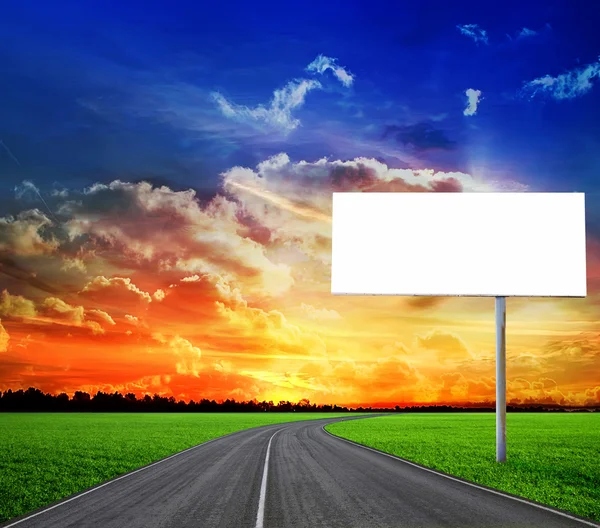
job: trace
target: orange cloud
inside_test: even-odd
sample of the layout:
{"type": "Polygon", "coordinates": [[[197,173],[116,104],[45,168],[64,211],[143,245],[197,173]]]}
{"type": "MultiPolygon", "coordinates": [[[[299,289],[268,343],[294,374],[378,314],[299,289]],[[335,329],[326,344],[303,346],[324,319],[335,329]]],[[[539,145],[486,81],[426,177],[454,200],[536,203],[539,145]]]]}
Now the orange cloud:
{"type": "Polygon", "coordinates": [[[417,335],[417,343],[423,348],[429,350],[437,351],[440,361],[457,360],[464,360],[473,359],[465,342],[457,335],[453,333],[435,330],[423,336],[417,335]]]}
{"type": "MultiPolygon", "coordinates": [[[[374,159],[293,161],[282,153],[251,168],[234,167],[222,174],[223,192],[204,202],[191,190],[179,191],[146,183],[114,182],[54,196],[58,213],[65,221],[60,228],[36,209],[0,220],[0,310],[1,388],[35,385],[45,390],[115,390],[166,394],[186,398],[285,398],[338,403],[468,401],[492,400],[495,396],[493,305],[466,299],[430,298],[342,298],[330,296],[331,191],[432,192],[495,190],[498,184],[479,180],[467,174],[392,168],[374,159]]],[[[507,351],[510,398],[522,401],[545,400],[572,402],[598,401],[599,337],[596,329],[600,314],[600,281],[600,244],[592,238],[588,245],[590,296],[587,300],[510,300],[507,351]]]]}
{"type": "Polygon", "coordinates": [[[175,336],[170,339],[165,338],[161,333],[155,333],[151,336],[159,342],[168,346],[178,357],[176,364],[176,373],[184,375],[190,375],[198,377],[201,366],[200,360],[201,356],[201,352],[199,348],[193,346],[191,342],[179,336],[175,336]]]}
{"type": "Polygon", "coordinates": [[[116,324],[113,318],[107,313],[101,310],[91,309],[86,312],[86,319],[90,321],[95,321],[99,323],[108,324],[114,326],[116,324]]]}
{"type": "Polygon", "coordinates": [[[40,314],[58,320],[64,320],[76,323],[82,323],[84,319],[84,310],[83,306],[73,307],[60,299],[53,297],[49,297],[45,299],[40,307],[40,314]]]}
{"type": "Polygon", "coordinates": [[[9,334],[8,333],[3,326],[1,320],[0,321],[0,352],[6,352],[8,349],[8,345],[10,338],[9,334]]]}
{"type": "Polygon", "coordinates": [[[11,295],[7,290],[3,290],[0,296],[0,315],[6,317],[34,317],[36,314],[35,302],[27,299],[22,296],[15,295],[11,295]]]}
{"type": "Polygon", "coordinates": [[[130,278],[115,277],[109,278],[102,276],[98,276],[84,286],[80,293],[83,298],[88,298],[94,300],[101,300],[110,299],[120,306],[125,306],[142,302],[148,303],[153,300],[150,294],[139,289],[136,285],[132,283],[130,278]]]}
{"type": "Polygon", "coordinates": [[[265,311],[259,308],[250,307],[245,301],[238,302],[231,307],[220,301],[216,301],[217,312],[225,317],[231,326],[243,335],[250,336],[254,335],[262,341],[262,347],[275,353],[295,353],[301,355],[324,355],[326,351],[326,344],[318,335],[304,331],[297,326],[290,323],[282,312],[275,310],[265,311]]]}
{"type": "Polygon", "coordinates": [[[588,388],[585,392],[586,399],[585,404],[590,405],[597,405],[600,401],[600,386],[596,386],[596,387],[589,389],[588,388]]]}

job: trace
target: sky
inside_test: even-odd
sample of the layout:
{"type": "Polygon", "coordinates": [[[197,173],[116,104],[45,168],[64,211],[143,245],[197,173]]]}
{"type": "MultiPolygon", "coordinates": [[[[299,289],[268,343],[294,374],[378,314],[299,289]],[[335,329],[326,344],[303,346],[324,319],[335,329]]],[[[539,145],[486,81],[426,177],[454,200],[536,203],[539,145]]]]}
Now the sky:
{"type": "Polygon", "coordinates": [[[584,299],[508,299],[507,386],[509,403],[548,402],[577,405],[600,403],[600,34],[596,29],[600,6],[593,2],[539,1],[498,3],[423,1],[377,2],[226,2],[22,1],[2,6],[0,33],[0,390],[36,387],[51,393],[98,390],[158,394],[184,399],[290,400],[359,405],[495,401],[494,302],[485,298],[335,297],[330,292],[332,191],[393,192],[586,192],[588,296],[584,299]]]}

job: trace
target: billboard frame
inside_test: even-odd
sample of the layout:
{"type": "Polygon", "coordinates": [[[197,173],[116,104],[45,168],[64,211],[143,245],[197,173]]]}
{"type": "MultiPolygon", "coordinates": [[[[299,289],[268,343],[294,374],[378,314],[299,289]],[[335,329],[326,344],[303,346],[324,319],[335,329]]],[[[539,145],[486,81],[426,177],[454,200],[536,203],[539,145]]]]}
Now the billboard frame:
{"type": "MultiPolygon", "coordinates": [[[[332,261],[331,268],[332,272],[331,293],[337,296],[353,295],[358,296],[407,296],[411,297],[424,296],[467,297],[495,297],[496,375],[496,462],[506,462],[506,321],[506,297],[585,298],[587,294],[587,287],[585,213],[585,193],[508,193],[509,194],[534,194],[539,195],[576,194],[582,196],[582,210],[578,212],[583,214],[579,219],[580,224],[577,229],[583,228],[583,239],[578,241],[584,245],[578,249],[583,250],[583,262],[578,264],[583,268],[578,271],[583,271],[583,284],[584,294],[572,295],[497,295],[488,293],[484,294],[443,294],[425,293],[421,294],[409,293],[355,293],[333,292],[334,253],[333,248],[335,242],[335,206],[332,211],[332,261]]],[[[335,204],[335,196],[346,194],[372,194],[372,193],[350,192],[338,192],[333,194],[333,200],[335,204]]],[[[388,194],[418,194],[416,193],[384,193],[388,194]]],[[[496,251],[501,252],[503,248],[499,245],[496,251]]],[[[482,193],[486,194],[501,194],[506,195],[507,193],[482,193]]],[[[473,194],[483,194],[481,193],[469,193],[473,194]]]]}

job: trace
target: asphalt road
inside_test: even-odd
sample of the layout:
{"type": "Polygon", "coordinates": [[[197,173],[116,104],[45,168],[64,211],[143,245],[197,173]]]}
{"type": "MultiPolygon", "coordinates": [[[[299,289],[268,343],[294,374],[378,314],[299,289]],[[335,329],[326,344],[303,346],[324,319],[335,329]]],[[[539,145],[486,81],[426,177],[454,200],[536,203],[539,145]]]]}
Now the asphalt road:
{"type": "Polygon", "coordinates": [[[329,435],[322,426],[338,420],[326,419],[268,426],[239,432],[204,444],[96,487],[28,516],[5,523],[4,527],[33,528],[300,528],[306,527],[351,528],[572,528],[597,525],[566,517],[545,509],[451,479],[329,435]]]}

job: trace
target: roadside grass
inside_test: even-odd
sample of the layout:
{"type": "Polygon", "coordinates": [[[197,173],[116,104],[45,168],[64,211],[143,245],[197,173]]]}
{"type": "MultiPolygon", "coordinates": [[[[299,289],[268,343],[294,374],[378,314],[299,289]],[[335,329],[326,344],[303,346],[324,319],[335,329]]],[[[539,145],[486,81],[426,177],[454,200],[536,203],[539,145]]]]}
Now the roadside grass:
{"type": "Polygon", "coordinates": [[[507,413],[507,463],[495,462],[495,415],[491,413],[480,414],[466,413],[442,414],[438,412],[389,416],[331,424],[326,426],[326,430],[333,434],[467,480],[513,494],[600,522],[600,413],[507,413]]]}
{"type": "Polygon", "coordinates": [[[0,522],[16,517],[198,444],[237,431],[264,425],[350,415],[329,413],[183,413],[179,414],[169,413],[0,413],[0,522]]]}

